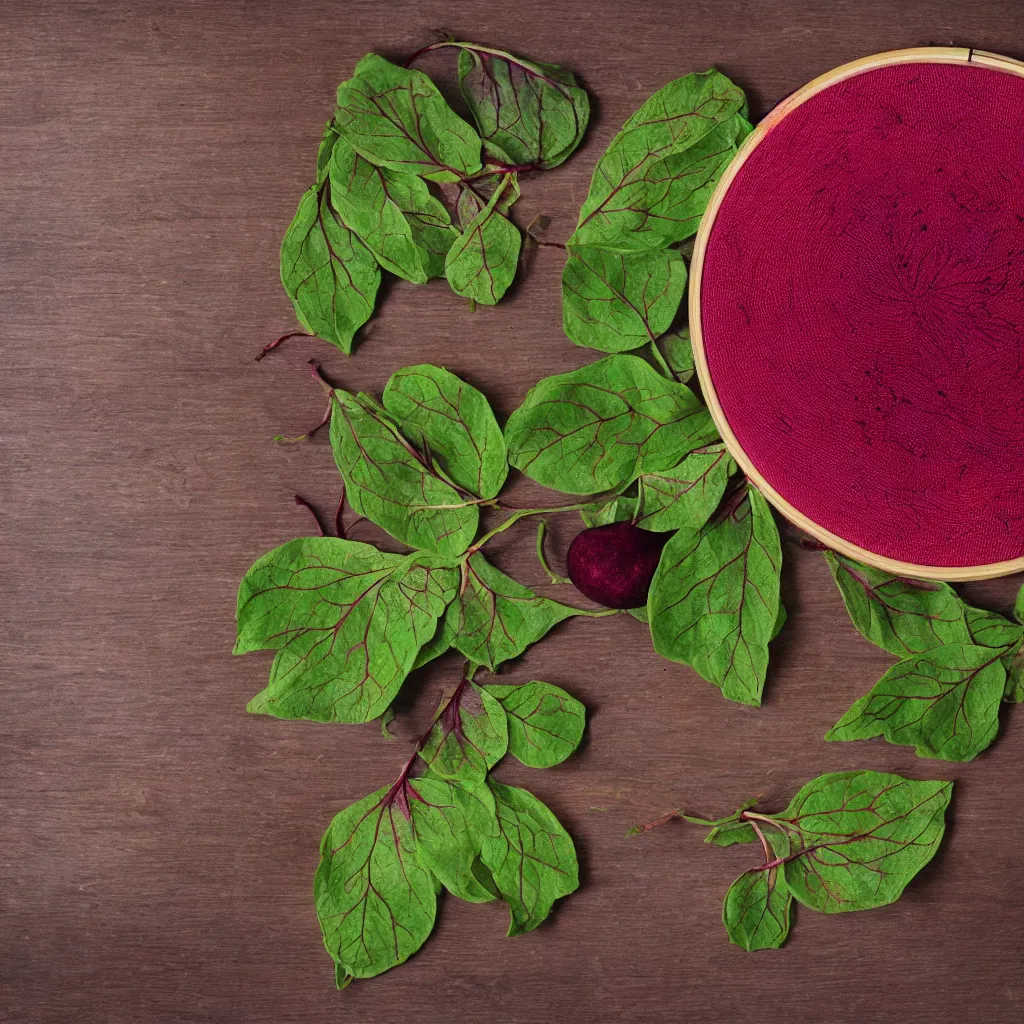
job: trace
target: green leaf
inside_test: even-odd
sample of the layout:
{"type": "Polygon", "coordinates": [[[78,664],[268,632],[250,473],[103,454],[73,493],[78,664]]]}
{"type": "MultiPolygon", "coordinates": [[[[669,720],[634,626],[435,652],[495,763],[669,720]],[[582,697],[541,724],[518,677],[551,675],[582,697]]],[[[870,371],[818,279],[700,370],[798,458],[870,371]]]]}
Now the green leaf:
{"type": "Polygon", "coordinates": [[[1018,643],[1024,635],[1024,628],[1016,623],[995,612],[964,605],[963,609],[970,641],[976,645],[989,648],[1006,650],[1018,643]]]}
{"type": "Polygon", "coordinates": [[[383,713],[399,689],[423,644],[430,638],[445,607],[455,595],[459,572],[423,551],[404,556],[383,553],[369,545],[332,537],[295,539],[266,554],[253,565],[240,584],[237,609],[238,633],[235,654],[264,649],[277,650],[267,688],[250,701],[249,711],[287,719],[300,718],[326,722],[365,722],[383,713]]]}
{"type": "Polygon", "coordinates": [[[384,411],[365,395],[354,396],[342,390],[335,390],[330,432],[334,457],[345,483],[347,500],[354,510],[406,544],[434,551],[443,556],[456,557],[466,550],[476,534],[479,517],[478,506],[469,503],[426,462],[425,457],[406,440],[384,411]]]}
{"type": "Polygon", "coordinates": [[[522,405],[510,417],[504,429],[510,464],[541,484],[570,493],[584,495],[622,487],[641,473],[659,471],[676,465],[686,453],[714,439],[715,431],[709,415],[686,385],[667,380],[636,355],[612,355],[571,372],[543,379],[531,389],[522,405]]]}
{"type": "Polygon", "coordinates": [[[768,647],[778,618],[781,547],[778,532],[768,505],[757,490],[750,488],[745,499],[728,514],[710,522],[698,533],[680,530],[666,544],[649,592],[648,609],[655,650],[667,659],[692,665],[702,677],[720,687],[728,699],[759,706],[768,662],[768,647]]]}
{"type": "Polygon", "coordinates": [[[580,510],[581,519],[588,528],[632,519],[635,514],[637,501],[636,497],[619,496],[601,504],[596,504],[580,510]]]}
{"type": "Polygon", "coordinates": [[[419,669],[450,650],[450,639],[444,630],[442,618],[434,635],[420,650],[413,664],[413,669],[419,669]]]}
{"type": "Polygon", "coordinates": [[[585,707],[561,688],[542,681],[532,681],[524,685],[491,685],[484,689],[499,701],[507,716],[508,724],[508,751],[526,766],[537,768],[546,768],[562,762],[576,750],[582,738],[585,725],[585,707]]]}
{"type": "Polygon", "coordinates": [[[517,228],[499,212],[499,206],[509,188],[507,181],[496,188],[483,208],[458,236],[447,255],[445,265],[445,273],[452,290],[481,304],[495,305],[505,293],[515,276],[521,245],[521,237],[517,228]]]}
{"type": "Polygon", "coordinates": [[[748,951],[781,947],[788,934],[792,899],[782,870],[776,866],[769,868],[759,868],[746,871],[732,884],[726,895],[723,908],[723,920],[731,942],[748,951]]]}
{"type": "Polygon", "coordinates": [[[415,835],[416,849],[421,861],[453,895],[470,902],[492,902],[498,895],[482,883],[476,871],[483,837],[496,834],[497,826],[494,799],[488,787],[483,785],[468,789],[447,780],[434,778],[428,775],[409,781],[409,803],[415,835]]]}
{"type": "Polygon", "coordinates": [[[639,621],[645,623],[649,623],[649,617],[646,606],[641,606],[641,607],[630,609],[626,609],[626,612],[639,621]]]}
{"type": "MultiPolygon", "coordinates": [[[[457,220],[463,231],[485,208],[497,189],[503,189],[495,208],[498,214],[507,216],[511,208],[520,197],[521,193],[517,173],[496,173],[486,174],[460,184],[457,202],[457,220]]],[[[510,162],[506,154],[500,154],[500,159],[505,163],[510,162]]],[[[489,145],[485,143],[485,149],[492,149],[489,145]]]]}
{"type": "Polygon", "coordinates": [[[317,157],[317,164],[316,185],[319,186],[327,179],[334,147],[339,140],[339,138],[332,121],[327,123],[318,146],[317,157]]]}
{"type": "Polygon", "coordinates": [[[358,64],[353,78],[339,86],[335,122],[339,134],[358,152],[373,163],[438,181],[457,181],[481,169],[481,140],[473,128],[451,109],[428,77],[420,71],[401,68],[375,54],[368,54],[358,64]]]}
{"type": "Polygon", "coordinates": [[[479,498],[488,499],[496,496],[505,482],[508,470],[504,438],[488,402],[481,392],[446,370],[432,365],[423,364],[398,370],[390,378],[382,397],[383,406],[397,421],[403,434],[422,452],[427,452],[447,477],[458,486],[479,498]]]}
{"type": "Polygon", "coordinates": [[[483,139],[502,148],[515,164],[552,168],[563,162],[577,147],[586,129],[589,116],[589,100],[585,91],[578,87],[572,74],[556,65],[533,63],[503,52],[462,44],[457,66],[460,88],[483,139]]]}
{"type": "Polygon", "coordinates": [[[509,745],[509,734],[505,712],[494,696],[464,679],[447,699],[443,700],[435,717],[434,724],[420,753],[431,772],[445,779],[456,780],[470,786],[482,784],[487,773],[505,754],[509,745]]]}
{"type": "Polygon", "coordinates": [[[330,165],[331,201],[347,225],[356,232],[384,268],[409,281],[422,284],[431,278],[443,276],[445,257],[457,235],[446,209],[430,192],[423,178],[376,165],[365,159],[340,138],[333,149],[330,165]]]}
{"type": "Polygon", "coordinates": [[[685,326],[678,329],[670,331],[659,338],[657,344],[670,369],[680,382],[686,383],[692,379],[696,372],[689,329],[685,326]]]}
{"type": "Polygon", "coordinates": [[[348,229],[331,203],[329,182],[325,182],[306,191],[282,242],[280,257],[280,273],[283,286],[292,302],[299,321],[308,332],[334,344],[346,354],[350,353],[354,334],[372,315],[380,279],[380,269],[373,255],[352,231],[348,229]]]}
{"type": "Polygon", "coordinates": [[[1021,702],[1024,698],[1024,656],[1022,652],[1024,637],[1024,628],[997,613],[964,605],[967,626],[972,642],[977,645],[1000,651],[1003,665],[1007,673],[1004,700],[1011,702],[1021,702]]]}
{"type": "Polygon", "coordinates": [[[1022,586],[1018,592],[1015,602],[1013,611],[1014,617],[1018,623],[1024,624],[1024,586],[1022,586]]]}
{"type": "Polygon", "coordinates": [[[730,476],[738,469],[721,441],[694,451],[673,469],[657,473],[642,474],[639,480],[639,497],[635,523],[648,530],[665,531],[681,529],[698,530],[705,524],[720,503],[730,476]]]}
{"type": "Polygon", "coordinates": [[[570,245],[562,274],[563,328],[566,335],[574,344],[607,352],[621,352],[637,348],[652,341],[669,328],[677,312],[686,284],[686,267],[681,255],[670,248],[637,252],[619,252],[583,245],[570,245]]]}
{"type": "Polygon", "coordinates": [[[963,604],[951,587],[944,583],[899,577],[862,564],[836,552],[826,551],[825,557],[853,623],[860,633],[877,646],[899,657],[926,651],[942,644],[968,644],[972,641],[966,624],[963,604]]]}
{"type": "Polygon", "coordinates": [[[756,834],[749,822],[736,820],[716,826],[709,832],[704,841],[709,844],[725,847],[741,843],[752,843],[757,839],[756,834]]]}
{"type": "Polygon", "coordinates": [[[339,982],[344,981],[341,971],[354,978],[369,978],[403,962],[423,944],[433,928],[437,899],[431,872],[418,858],[404,783],[376,791],[338,814],[326,831],[320,847],[321,858],[314,879],[315,902],[326,948],[339,965],[339,982]]]}
{"type": "Polygon", "coordinates": [[[480,858],[490,870],[501,895],[510,906],[511,918],[508,934],[512,936],[534,930],[548,915],[555,900],[576,890],[578,886],[578,865],[573,841],[551,811],[528,791],[491,781],[490,786],[495,798],[498,826],[496,834],[483,840],[480,858]]]}
{"type": "Polygon", "coordinates": [[[917,755],[955,761],[971,760],[992,742],[998,727],[998,713],[1006,682],[1006,671],[998,651],[978,646],[951,644],[907,657],[889,670],[866,696],[857,701],[825,736],[826,740],[847,740],[864,739],[882,735],[888,742],[914,746],[917,755]]]}
{"type": "Polygon", "coordinates": [[[741,112],[746,104],[741,90],[715,70],[678,79],[655,94],[629,119],[596,165],[587,199],[581,209],[578,226],[569,242],[579,245],[594,245],[627,250],[661,248],[692,236],[721,173],[751,129],[741,112]]]}
{"type": "Polygon", "coordinates": [[[472,662],[494,671],[498,665],[523,653],[528,646],[540,639],[556,624],[576,614],[578,610],[538,595],[491,565],[481,553],[475,553],[466,564],[466,575],[464,587],[445,615],[443,627],[450,644],[472,662]]]}
{"type": "Polygon", "coordinates": [[[791,851],[785,865],[785,879],[793,896],[808,907],[828,913],[868,909],[895,902],[913,877],[936,853],[944,832],[944,813],[952,793],[951,781],[915,781],[895,775],[870,771],[824,774],[802,788],[783,814],[771,817],[786,831],[791,851]]]}
{"type": "Polygon", "coordinates": [[[787,620],[788,616],[785,608],[780,601],[779,609],[775,625],[772,632],[771,641],[773,641],[779,635],[787,620]]]}

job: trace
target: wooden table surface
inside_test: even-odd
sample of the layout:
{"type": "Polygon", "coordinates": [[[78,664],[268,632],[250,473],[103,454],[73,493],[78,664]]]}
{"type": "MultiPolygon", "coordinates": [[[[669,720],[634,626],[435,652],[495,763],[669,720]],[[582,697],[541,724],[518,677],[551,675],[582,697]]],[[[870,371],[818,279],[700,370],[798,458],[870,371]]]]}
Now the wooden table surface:
{"type": "MultiPolygon", "coordinates": [[[[405,966],[337,993],[310,897],[320,835],[336,810],[392,779],[458,662],[446,658],[410,681],[390,743],[375,726],[321,726],[246,715],[245,702],[264,684],[271,656],[230,657],[236,584],[257,555],[309,529],[294,492],[331,512],[340,486],[327,444],[274,445],[272,435],[298,433],[320,418],[323,397],[304,369],[311,355],[344,385],[378,392],[393,369],[419,360],[443,363],[482,387],[506,416],[538,378],[591,360],[561,333],[558,250],[535,253],[508,301],[473,313],[439,281],[422,288],[391,281],[353,359],[303,338],[257,365],[254,352],[295,322],[277,276],[279,240],[311,175],[316,142],[338,82],[369,49],[400,57],[443,30],[572,67],[593,94],[597,113],[585,145],[562,169],[524,182],[517,221],[548,213],[553,239],[569,234],[597,157],[628,113],[668,79],[715,64],[749,90],[755,116],[805,81],[838,64],[881,49],[948,42],[1024,56],[1024,11],[1018,1],[692,0],[686,4],[569,0],[371,2],[49,3],[9,0],[0,9],[0,480],[3,701],[0,728],[0,1020],[16,1022],[318,1022],[787,1022],[1018,1022],[1024,1015],[1024,713],[1007,708],[997,744],[968,766],[929,762],[885,743],[824,744],[822,734],[892,661],[854,633],[821,559],[786,534],[783,591],[791,621],[775,645],[764,707],[732,705],[689,670],[657,659],[643,626],[626,616],[569,622],[506,669],[508,680],[549,679],[576,693],[590,709],[589,736],[580,755],[548,772],[502,766],[502,778],[529,786],[558,813],[578,842],[584,883],[535,934],[506,940],[506,909],[444,900],[433,937],[405,966]],[[957,780],[950,828],[942,851],[893,907],[834,917],[799,910],[787,948],[751,955],[729,945],[720,922],[721,898],[750,851],[703,847],[701,831],[678,826],[626,841],[626,827],[677,806],[719,815],[753,794],[774,810],[814,774],[855,766],[957,780]]],[[[530,529],[494,545],[500,565],[539,585],[530,529]]],[[[1021,580],[967,586],[971,598],[1005,611],[1021,580]]],[[[577,524],[567,515],[554,526],[553,549],[562,553],[577,524]]],[[[550,503],[542,489],[519,482],[514,497],[550,503]]]]}

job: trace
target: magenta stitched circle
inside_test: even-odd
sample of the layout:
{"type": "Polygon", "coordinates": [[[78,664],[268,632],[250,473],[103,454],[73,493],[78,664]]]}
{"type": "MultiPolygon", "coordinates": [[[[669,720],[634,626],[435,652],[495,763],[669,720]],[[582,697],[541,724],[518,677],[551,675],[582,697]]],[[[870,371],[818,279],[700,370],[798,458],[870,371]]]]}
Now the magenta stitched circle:
{"type": "Polygon", "coordinates": [[[701,277],[701,330],[709,374],[726,420],[755,469],[789,504],[831,533],[881,556],[925,566],[980,566],[1024,555],[1024,78],[980,65],[911,62],[864,72],[827,87],[782,117],[753,148],[723,197],[708,237],[701,277]]]}

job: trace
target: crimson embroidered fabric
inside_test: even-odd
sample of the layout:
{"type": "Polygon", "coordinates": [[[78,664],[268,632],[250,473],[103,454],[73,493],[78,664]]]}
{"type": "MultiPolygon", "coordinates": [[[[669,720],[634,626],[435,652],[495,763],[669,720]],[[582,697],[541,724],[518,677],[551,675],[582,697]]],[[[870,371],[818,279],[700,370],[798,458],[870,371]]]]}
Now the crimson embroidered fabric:
{"type": "Polygon", "coordinates": [[[792,505],[820,526],[874,553],[922,565],[971,566],[1019,558],[1024,547],[1024,78],[979,65],[914,63],[872,70],[828,87],[779,120],[752,151],[724,196],[708,240],[701,283],[701,326],[710,375],[729,425],[758,471],[792,505]]]}

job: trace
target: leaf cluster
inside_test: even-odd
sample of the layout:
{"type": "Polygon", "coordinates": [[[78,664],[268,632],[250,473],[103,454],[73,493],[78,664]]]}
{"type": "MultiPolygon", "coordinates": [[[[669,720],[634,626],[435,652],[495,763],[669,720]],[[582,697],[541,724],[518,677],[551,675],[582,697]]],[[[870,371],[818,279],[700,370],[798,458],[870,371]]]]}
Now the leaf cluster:
{"type": "Polygon", "coordinates": [[[537,594],[491,564],[481,550],[492,536],[537,510],[518,510],[494,530],[480,538],[480,507],[494,507],[508,472],[505,440],[487,400],[477,389],[441,367],[420,365],[397,370],[388,383],[379,402],[371,396],[331,388],[330,441],[351,508],[413,550],[396,555],[353,540],[325,537],[294,539],[263,556],[249,570],[238,589],[236,654],[265,649],[277,651],[267,687],[251,701],[248,710],[281,718],[333,722],[364,722],[382,715],[411,671],[449,650],[459,651],[470,663],[494,671],[569,617],[607,614],[569,606],[537,594]]]}
{"type": "Polygon", "coordinates": [[[719,846],[759,842],[764,862],[740,875],[731,885],[724,900],[723,921],[731,942],[749,951],[780,947],[788,936],[794,899],[807,908],[829,914],[871,909],[895,902],[915,875],[932,859],[944,835],[944,814],[952,794],[951,781],[917,781],[871,770],[823,774],[802,787],[785,810],[775,814],[757,813],[750,802],[726,818],[711,821],[676,812],[632,832],[644,831],[676,818],[710,828],[704,842],[719,846]]]}
{"type": "Polygon", "coordinates": [[[750,130],[744,92],[714,69],[700,74],[690,74],[669,83],[647,100],[626,122],[598,162],[576,228],[570,240],[562,280],[564,332],[575,344],[608,352],[623,352],[649,345],[683,381],[692,376],[692,356],[685,327],[669,333],[687,284],[686,243],[693,235],[721,174],[750,130]],[[663,336],[661,350],[654,343],[663,336]]]}
{"type": "Polygon", "coordinates": [[[520,686],[476,684],[466,677],[442,701],[432,723],[396,781],[347,807],[334,818],[324,836],[313,888],[325,946],[334,960],[339,988],[354,978],[370,978],[403,962],[422,945],[432,931],[440,889],[474,904],[503,900],[510,909],[510,937],[533,930],[548,916],[555,901],[578,887],[578,865],[573,841],[552,812],[530,791],[496,782],[489,773],[507,753],[529,767],[545,768],[561,762],[578,747],[585,725],[584,707],[561,688],[538,680],[520,686]]]}
{"type": "Polygon", "coordinates": [[[856,702],[826,735],[826,740],[854,740],[882,736],[890,743],[914,746],[918,756],[968,762],[989,746],[997,732],[1001,704],[1024,700],[1024,660],[1021,655],[1024,627],[1024,587],[1017,598],[1014,622],[995,612],[971,607],[947,583],[894,576],[829,550],[824,555],[855,627],[869,641],[900,658],[865,696],[856,702]]]}
{"type": "Polygon", "coordinates": [[[459,87],[474,124],[457,115],[425,73],[368,53],[357,65],[352,78],[338,86],[336,110],[319,143],[315,183],[305,192],[281,245],[281,280],[303,327],[349,354],[355,333],[372,315],[383,269],[416,284],[444,275],[455,293],[488,306],[500,300],[515,276],[523,240],[507,214],[519,195],[518,174],[557,167],[580,144],[589,118],[589,98],[570,73],[556,66],[531,62],[502,51],[465,42],[447,41],[426,49],[453,48],[457,51],[459,87]]]}

